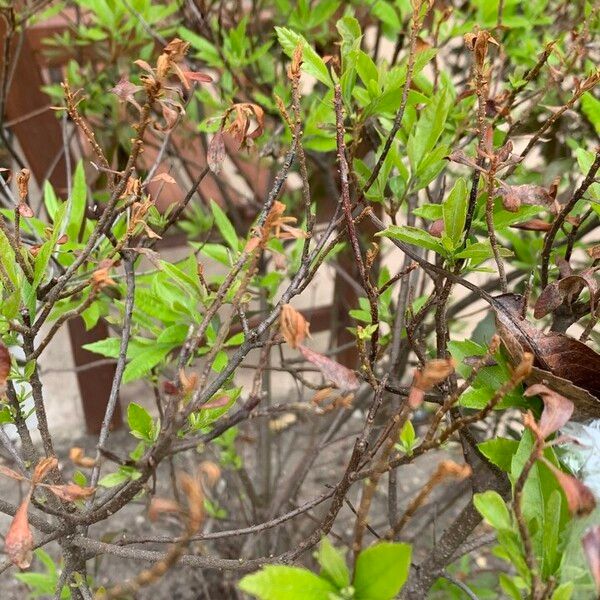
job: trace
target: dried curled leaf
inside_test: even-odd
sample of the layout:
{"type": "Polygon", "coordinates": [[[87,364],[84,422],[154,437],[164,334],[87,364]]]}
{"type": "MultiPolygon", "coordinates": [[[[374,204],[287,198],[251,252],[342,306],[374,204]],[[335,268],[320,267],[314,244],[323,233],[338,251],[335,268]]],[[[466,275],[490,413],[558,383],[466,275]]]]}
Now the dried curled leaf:
{"type": "Polygon", "coordinates": [[[527,389],[524,394],[527,397],[538,395],[541,396],[544,403],[544,408],[538,425],[541,437],[544,439],[557,431],[567,423],[573,414],[574,408],[574,404],[570,400],[543,384],[534,384],[527,389]]]}
{"type": "Polygon", "coordinates": [[[96,488],[92,487],[84,487],[73,483],[58,485],[44,484],[42,485],[58,497],[65,501],[70,502],[87,498],[94,494],[96,488]]]}
{"type": "Polygon", "coordinates": [[[292,425],[297,421],[297,417],[295,413],[288,412],[270,420],[268,425],[270,430],[274,432],[278,433],[285,430],[292,425]]]}
{"type": "Polygon", "coordinates": [[[543,459],[544,462],[553,473],[565,494],[570,512],[575,516],[584,516],[589,514],[596,508],[596,501],[593,492],[584,484],[576,478],[562,471],[553,464],[545,459],[543,459]]]}
{"type": "Polygon", "coordinates": [[[76,465],[85,468],[93,468],[96,463],[95,459],[85,456],[84,448],[76,447],[72,447],[69,451],[69,457],[72,462],[76,465]]]}
{"type": "Polygon", "coordinates": [[[221,470],[219,466],[215,463],[211,461],[202,461],[198,467],[198,473],[206,483],[211,489],[220,480],[221,476],[221,470]]]}
{"type": "Polygon", "coordinates": [[[134,96],[137,92],[142,90],[144,88],[130,82],[126,75],[122,75],[120,81],[109,91],[116,95],[121,103],[130,103],[139,111],[141,111],[141,107],[134,96]]]}
{"type": "Polygon", "coordinates": [[[571,305],[578,297],[583,289],[587,286],[589,290],[590,298],[590,309],[592,314],[594,313],[595,305],[599,290],[596,274],[596,269],[591,268],[584,270],[577,274],[568,275],[546,286],[538,298],[534,307],[534,318],[541,318],[553,311],[563,304],[571,305]]]}
{"type": "Polygon", "coordinates": [[[218,131],[211,139],[208,146],[207,157],[207,161],[209,168],[213,173],[217,174],[221,171],[222,165],[225,159],[226,153],[224,138],[223,132],[218,131]]]}
{"type": "Polygon", "coordinates": [[[184,472],[180,472],[178,477],[181,489],[186,495],[188,511],[188,526],[190,531],[197,531],[202,523],[204,514],[204,494],[200,484],[197,479],[184,472]]]}
{"type": "Polygon", "coordinates": [[[12,563],[22,569],[26,569],[30,566],[32,559],[32,551],[34,543],[33,535],[28,520],[28,508],[30,500],[30,493],[24,499],[18,508],[15,514],[5,538],[5,551],[12,563]]]}
{"type": "Polygon", "coordinates": [[[310,337],[309,329],[310,325],[299,311],[295,310],[290,304],[285,304],[282,308],[280,316],[280,333],[288,344],[293,348],[297,348],[299,344],[302,344],[307,337],[310,337]]]}
{"type": "Polygon", "coordinates": [[[15,480],[22,481],[26,478],[19,473],[3,465],[0,465],[0,474],[15,480]]]}
{"type": "Polygon", "coordinates": [[[429,392],[434,386],[443,382],[450,374],[454,372],[455,364],[453,359],[434,359],[427,362],[424,366],[422,370],[417,370],[413,385],[424,392],[429,392]]]}
{"type": "Polygon", "coordinates": [[[46,458],[40,459],[34,470],[31,481],[33,485],[41,482],[51,470],[58,468],[58,460],[54,457],[48,457],[46,458]]]}
{"type": "Polygon", "coordinates": [[[17,185],[19,193],[20,202],[24,203],[27,197],[29,189],[30,172],[29,169],[24,168],[19,171],[17,175],[17,185]]]}
{"type": "Polygon", "coordinates": [[[527,377],[527,383],[542,383],[574,402],[575,408],[573,417],[577,419],[596,418],[600,416],[600,355],[585,344],[565,334],[553,332],[546,333],[537,329],[521,315],[523,297],[515,294],[504,294],[493,298],[498,331],[513,363],[519,362],[524,351],[533,353],[535,359],[533,367],[527,377]]]}
{"type": "Polygon", "coordinates": [[[319,368],[325,379],[343,392],[351,392],[355,390],[360,386],[360,382],[353,371],[331,359],[304,346],[299,343],[298,348],[305,358],[307,360],[319,368]]]}
{"type": "Polygon", "coordinates": [[[11,359],[10,354],[8,348],[4,344],[0,342],[0,390],[3,389],[10,374],[11,363],[11,359]]]}
{"type": "Polygon", "coordinates": [[[500,188],[498,189],[497,194],[500,198],[505,209],[512,212],[516,212],[522,205],[534,205],[549,206],[554,202],[555,198],[551,191],[547,190],[541,186],[532,184],[514,185],[510,185],[502,183],[500,188]]]}
{"type": "Polygon", "coordinates": [[[148,517],[151,522],[157,521],[160,516],[165,513],[181,513],[181,508],[179,503],[174,500],[155,496],[151,499],[148,511],[148,517]]]}

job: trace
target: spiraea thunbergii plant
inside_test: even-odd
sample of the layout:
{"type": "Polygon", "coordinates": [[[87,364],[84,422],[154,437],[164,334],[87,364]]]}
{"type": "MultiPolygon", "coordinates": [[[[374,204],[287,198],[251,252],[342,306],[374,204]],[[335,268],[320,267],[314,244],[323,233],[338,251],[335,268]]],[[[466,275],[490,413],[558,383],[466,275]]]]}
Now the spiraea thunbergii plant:
{"type": "Polygon", "coordinates": [[[0,500],[0,510],[12,517],[4,536],[1,586],[27,585],[32,598],[145,598],[176,586],[197,598],[256,598],[267,600],[522,598],[557,600],[595,598],[600,590],[600,529],[592,473],[572,471],[577,431],[590,437],[600,416],[599,245],[600,189],[599,6],[587,1],[297,0],[231,1],[71,0],[6,5],[0,95],[3,155],[0,231],[0,352],[2,479],[20,482],[21,503],[0,500]],[[85,347],[115,367],[99,436],[93,449],[57,443],[42,376],[48,344],[73,319],[109,323],[110,335],[85,347]],[[3,111],[12,87],[25,75],[17,69],[20,36],[59,16],[69,25],[45,42],[47,60],[62,60],[64,81],[44,86],[62,126],[67,188],[63,194],[35,175],[3,111]],[[129,437],[110,431],[119,402],[123,402],[129,437]],[[173,258],[163,241],[178,231],[185,251],[173,258]],[[167,197],[177,182],[184,193],[167,197]],[[325,307],[310,305],[317,292],[325,307]],[[122,514],[141,516],[133,525],[122,514]]]}

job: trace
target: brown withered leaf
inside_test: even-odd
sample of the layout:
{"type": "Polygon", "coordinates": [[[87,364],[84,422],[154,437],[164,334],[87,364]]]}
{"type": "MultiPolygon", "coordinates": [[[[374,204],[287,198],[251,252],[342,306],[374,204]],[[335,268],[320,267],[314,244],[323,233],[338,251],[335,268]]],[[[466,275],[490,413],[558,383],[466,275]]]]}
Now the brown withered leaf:
{"type": "Polygon", "coordinates": [[[34,213],[30,206],[24,201],[23,201],[18,204],[18,205],[17,209],[19,213],[20,216],[26,218],[30,218],[34,216],[34,213]]]}
{"type": "Polygon", "coordinates": [[[69,458],[74,464],[83,468],[93,468],[96,464],[96,460],[93,458],[85,456],[84,448],[78,447],[72,447],[69,451],[69,458]]]}
{"type": "Polygon", "coordinates": [[[568,275],[557,281],[553,282],[546,286],[536,301],[534,308],[534,318],[541,318],[553,311],[563,304],[571,305],[576,300],[583,289],[587,286],[589,290],[590,298],[590,309],[593,314],[596,301],[599,292],[596,271],[593,267],[584,270],[577,274],[568,275]]]}
{"type": "Polygon", "coordinates": [[[196,531],[200,526],[202,522],[204,514],[204,494],[201,485],[197,479],[184,472],[180,472],[178,477],[181,489],[186,495],[188,510],[188,527],[191,532],[196,531]]]}
{"type": "Polygon", "coordinates": [[[449,375],[454,372],[455,365],[453,359],[434,359],[426,362],[422,370],[417,370],[412,385],[425,392],[430,391],[434,386],[439,384],[446,380],[449,375]]]}
{"type": "Polygon", "coordinates": [[[151,522],[155,522],[162,514],[169,513],[181,513],[181,508],[179,503],[174,500],[155,496],[151,499],[148,511],[148,517],[151,522]]]}
{"type": "Polygon", "coordinates": [[[5,476],[22,482],[26,478],[19,473],[3,465],[0,465],[0,474],[5,476]]]}
{"type": "Polygon", "coordinates": [[[600,525],[594,525],[588,529],[582,539],[582,544],[587,561],[596,586],[596,590],[600,595],[600,525]]]}
{"type": "Polygon", "coordinates": [[[182,82],[186,88],[190,88],[192,83],[209,83],[213,81],[211,76],[201,72],[181,70],[182,82]]]}
{"type": "Polygon", "coordinates": [[[43,480],[50,471],[58,467],[58,460],[54,457],[49,457],[40,459],[35,468],[31,480],[33,485],[35,485],[43,480]]]}
{"type": "Polygon", "coordinates": [[[8,348],[0,341],[0,389],[3,389],[10,374],[11,360],[10,354],[8,348]]]}
{"type": "Polygon", "coordinates": [[[225,161],[226,152],[224,140],[224,136],[222,132],[217,132],[211,139],[208,146],[207,157],[207,161],[209,168],[213,173],[218,174],[221,170],[224,159],[225,161]]]}
{"type": "Polygon", "coordinates": [[[70,502],[87,498],[94,494],[96,488],[92,487],[83,487],[73,483],[58,485],[44,484],[42,485],[58,497],[65,501],[70,502]]]}
{"type": "Polygon", "coordinates": [[[587,249],[587,252],[591,258],[595,260],[600,259],[600,245],[596,245],[592,247],[587,249]]]}
{"type": "Polygon", "coordinates": [[[198,408],[200,410],[219,408],[227,405],[230,401],[230,397],[225,394],[221,394],[223,395],[216,396],[209,400],[198,408]]]}
{"type": "MultiPolygon", "coordinates": [[[[121,103],[127,102],[131,104],[139,111],[141,111],[141,107],[133,95],[144,88],[130,82],[126,75],[122,75],[120,81],[109,91],[116,95],[121,103]]],[[[147,68],[151,70],[149,64],[147,68]]]]}
{"type": "Polygon", "coordinates": [[[543,384],[535,384],[528,387],[524,394],[527,397],[538,395],[541,396],[544,403],[544,408],[538,424],[540,433],[543,439],[556,432],[568,422],[572,415],[574,410],[574,406],[573,402],[550,388],[543,384]]]}
{"type": "Polygon", "coordinates": [[[297,348],[299,344],[302,344],[307,337],[310,337],[309,329],[310,325],[306,320],[301,313],[296,310],[289,304],[285,304],[282,308],[280,316],[280,333],[288,344],[293,348],[297,348]]]}
{"type": "Polygon", "coordinates": [[[17,184],[20,200],[23,204],[28,194],[29,183],[30,177],[30,173],[29,169],[24,168],[19,171],[17,175],[17,184]]]}
{"type": "Polygon", "coordinates": [[[533,219],[520,223],[512,224],[510,227],[512,228],[531,231],[548,231],[551,229],[552,225],[542,219],[533,219]]]}
{"type": "Polygon", "coordinates": [[[532,184],[512,185],[506,184],[501,182],[501,186],[497,189],[497,194],[500,198],[505,209],[512,212],[516,212],[522,205],[533,205],[550,206],[554,201],[555,197],[552,193],[541,186],[532,184]]]}
{"type": "Polygon", "coordinates": [[[565,334],[554,332],[545,333],[539,330],[521,316],[522,297],[515,294],[504,294],[493,298],[498,331],[513,363],[517,363],[524,350],[534,354],[534,367],[525,382],[530,383],[542,383],[575,403],[573,419],[578,420],[600,417],[600,355],[585,344],[565,334]]]}
{"type": "Polygon", "coordinates": [[[427,231],[434,237],[441,238],[444,232],[445,228],[444,219],[439,219],[433,222],[432,222],[427,231]]]}
{"type": "Polygon", "coordinates": [[[30,566],[32,559],[32,551],[34,543],[33,535],[28,520],[28,508],[30,500],[30,494],[28,494],[20,504],[15,514],[5,538],[5,551],[12,563],[22,569],[26,569],[30,566]]]}
{"type": "Polygon", "coordinates": [[[211,488],[220,480],[221,476],[221,469],[217,464],[212,461],[202,461],[198,467],[197,471],[198,475],[203,482],[211,488]]]}
{"type": "Polygon", "coordinates": [[[593,492],[584,484],[576,478],[564,472],[558,468],[552,463],[544,458],[541,458],[547,467],[552,471],[565,494],[570,512],[575,516],[584,516],[589,514],[596,508],[596,501],[593,492]]]}
{"type": "Polygon", "coordinates": [[[359,388],[360,382],[353,371],[331,359],[298,343],[298,348],[306,360],[318,367],[325,379],[343,392],[350,392],[359,388]]]}

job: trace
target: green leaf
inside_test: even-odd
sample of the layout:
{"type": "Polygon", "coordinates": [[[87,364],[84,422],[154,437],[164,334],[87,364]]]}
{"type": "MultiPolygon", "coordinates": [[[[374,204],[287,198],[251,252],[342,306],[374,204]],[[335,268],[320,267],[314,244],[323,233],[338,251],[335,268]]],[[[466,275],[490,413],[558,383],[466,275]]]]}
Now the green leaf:
{"type": "Polygon", "coordinates": [[[467,197],[468,193],[467,186],[465,179],[461,177],[456,182],[442,206],[445,234],[454,242],[454,247],[458,247],[462,240],[467,211],[467,197]]]}
{"type": "Polygon", "coordinates": [[[581,107],[582,111],[595,129],[597,134],[600,135],[600,101],[589,92],[585,92],[581,98],[581,107]]]}
{"type": "Polygon", "coordinates": [[[47,179],[44,185],[44,202],[47,214],[52,221],[57,210],[59,205],[58,199],[54,190],[54,189],[47,179]]]}
{"type": "Polygon", "coordinates": [[[473,503],[475,507],[482,516],[494,529],[501,530],[512,530],[512,520],[508,509],[502,497],[496,492],[490,490],[482,493],[478,493],[473,496],[473,503]]]}
{"type": "Polygon", "coordinates": [[[220,350],[216,355],[212,365],[212,369],[217,373],[219,373],[227,366],[228,362],[228,357],[226,351],[220,350]]]}
{"type": "Polygon", "coordinates": [[[47,267],[61,232],[62,223],[66,210],[66,203],[62,203],[57,209],[54,215],[53,227],[51,236],[49,240],[45,242],[36,257],[34,267],[34,276],[32,286],[33,293],[41,283],[46,272],[47,267]]]}
{"type": "Polygon", "coordinates": [[[154,344],[144,348],[136,353],[125,369],[123,376],[123,383],[128,383],[145,375],[154,367],[158,365],[166,356],[174,346],[172,344],[164,345],[154,344]]]}
{"type": "Polygon", "coordinates": [[[111,337],[91,343],[83,345],[84,349],[103,356],[111,358],[118,358],[120,346],[120,339],[115,337],[111,337]]]}
{"type": "Polygon", "coordinates": [[[412,130],[407,143],[407,152],[413,173],[417,171],[420,164],[431,150],[432,151],[443,131],[448,114],[453,100],[452,96],[447,87],[442,87],[432,100],[425,108],[422,112],[416,125],[412,130]]]}
{"type": "Polygon", "coordinates": [[[305,569],[286,566],[267,566],[259,571],[243,577],[239,583],[239,589],[261,600],[330,600],[330,595],[337,590],[330,582],[305,569]]]}
{"type": "Polygon", "coordinates": [[[68,222],[66,230],[69,244],[75,244],[80,231],[85,212],[87,196],[87,190],[83,165],[82,161],[79,161],[75,170],[73,177],[73,182],[71,196],[69,200],[68,215],[68,222]]]}
{"type": "Polygon", "coordinates": [[[355,589],[355,600],[390,600],[397,595],[406,581],[410,569],[411,553],[411,546],[403,543],[380,542],[362,551],[357,558],[353,585],[355,589]]]}
{"type": "Polygon", "coordinates": [[[390,226],[385,230],[376,234],[395,239],[397,239],[415,245],[432,250],[437,253],[445,255],[446,251],[439,239],[433,236],[426,231],[415,227],[407,226],[390,226]]]}
{"type": "Polygon", "coordinates": [[[343,552],[335,548],[325,536],[320,543],[317,555],[317,560],[321,568],[321,575],[330,581],[338,588],[343,588],[349,585],[350,581],[350,574],[346,564],[343,552]]]}
{"type": "Polygon", "coordinates": [[[551,600],[570,600],[573,596],[574,588],[574,584],[573,580],[560,585],[558,588],[556,588],[551,597],[551,600]]]}
{"type": "Polygon", "coordinates": [[[558,570],[560,562],[559,541],[561,530],[561,510],[562,496],[559,490],[555,489],[551,493],[546,504],[544,513],[543,530],[543,545],[544,551],[542,555],[542,573],[545,580],[558,570]]]}
{"type": "Polygon", "coordinates": [[[511,469],[511,465],[512,457],[516,451],[518,446],[518,441],[505,438],[494,438],[478,444],[478,448],[483,455],[493,464],[508,474],[511,469]]]}
{"type": "Polygon", "coordinates": [[[98,485],[108,488],[115,487],[129,480],[130,478],[128,473],[119,470],[117,471],[106,475],[99,480],[98,485]]]}
{"type": "Polygon", "coordinates": [[[127,419],[130,430],[134,436],[151,442],[153,438],[154,424],[153,420],[149,413],[140,405],[132,402],[128,405],[127,414],[127,419]]]}
{"type": "Polygon", "coordinates": [[[292,56],[298,44],[301,43],[303,47],[303,62],[302,69],[307,73],[313,76],[328,87],[332,88],[333,84],[326,65],[324,61],[308,43],[304,37],[285,27],[274,27],[280,44],[288,58],[292,56]]]}
{"type": "Polygon", "coordinates": [[[210,206],[217,226],[221,234],[234,253],[237,253],[239,248],[238,239],[235,229],[225,213],[215,201],[211,200],[210,206]]]}

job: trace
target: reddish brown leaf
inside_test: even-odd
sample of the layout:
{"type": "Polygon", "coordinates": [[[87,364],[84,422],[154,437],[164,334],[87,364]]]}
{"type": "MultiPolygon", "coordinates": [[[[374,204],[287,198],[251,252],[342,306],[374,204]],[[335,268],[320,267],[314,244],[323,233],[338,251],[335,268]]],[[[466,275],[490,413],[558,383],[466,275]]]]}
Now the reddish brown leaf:
{"type": "Polygon", "coordinates": [[[596,586],[596,590],[600,595],[600,525],[595,525],[588,529],[582,539],[582,544],[587,561],[596,586]]]}
{"type": "MultiPolygon", "coordinates": [[[[120,102],[127,102],[131,104],[139,111],[142,109],[133,95],[144,88],[141,86],[135,85],[129,81],[126,75],[123,75],[119,81],[110,91],[118,97],[120,102]]],[[[143,64],[147,66],[147,70],[151,71],[150,66],[145,63],[143,64]]],[[[144,61],[136,61],[140,66],[144,61]]]]}
{"type": "Polygon", "coordinates": [[[54,457],[48,457],[46,458],[40,459],[34,470],[32,477],[32,484],[34,485],[42,481],[50,471],[58,467],[58,460],[54,457]]]}
{"type": "Polygon", "coordinates": [[[30,173],[29,169],[23,168],[17,175],[17,185],[20,199],[20,203],[23,204],[28,194],[28,189],[30,177],[30,173]]]}
{"type": "Polygon", "coordinates": [[[73,483],[59,485],[43,484],[43,487],[48,489],[59,498],[69,502],[87,498],[94,494],[96,488],[90,487],[83,487],[73,483]]]}
{"type": "Polygon", "coordinates": [[[306,337],[310,337],[309,329],[310,325],[300,312],[296,311],[290,304],[285,304],[282,308],[280,318],[280,332],[286,341],[292,348],[296,348],[299,344],[303,343],[306,337]]]}
{"type": "Polygon", "coordinates": [[[10,373],[11,359],[9,351],[7,347],[0,341],[0,389],[4,388],[5,385],[10,373]]]}
{"type": "Polygon", "coordinates": [[[574,419],[596,418],[600,416],[600,356],[585,344],[565,334],[553,332],[545,333],[539,330],[521,316],[522,297],[515,294],[505,294],[494,298],[494,306],[496,314],[498,331],[513,363],[518,363],[523,351],[532,352],[535,358],[534,367],[528,376],[527,382],[543,383],[575,403],[574,419]]]}
{"type": "Polygon", "coordinates": [[[543,384],[534,384],[527,389],[524,394],[527,397],[538,395],[542,397],[544,404],[544,408],[539,423],[539,428],[541,435],[544,439],[557,431],[567,423],[573,414],[574,406],[573,402],[543,384]]]}
{"type": "Polygon", "coordinates": [[[148,517],[150,521],[155,522],[163,513],[181,513],[181,508],[179,503],[174,500],[160,497],[153,497],[150,502],[148,513],[148,517]]]}
{"type": "Polygon", "coordinates": [[[3,465],[0,465],[0,474],[5,476],[22,482],[26,478],[19,473],[3,465]]]}
{"type": "Polygon", "coordinates": [[[349,392],[358,389],[360,383],[355,373],[351,370],[323,355],[313,351],[305,346],[298,344],[298,348],[305,358],[307,360],[319,368],[326,380],[331,383],[344,392],[349,392]]]}
{"type": "Polygon", "coordinates": [[[28,508],[30,500],[30,493],[26,498],[22,501],[15,514],[5,538],[5,551],[12,563],[22,569],[26,569],[30,566],[32,559],[32,552],[34,541],[28,520],[28,508]]]}
{"type": "Polygon", "coordinates": [[[198,473],[199,475],[205,483],[207,485],[212,488],[219,481],[221,477],[221,470],[219,466],[215,463],[211,461],[202,461],[198,467],[198,473]]]}
{"type": "Polygon", "coordinates": [[[512,228],[524,230],[535,231],[548,231],[551,229],[552,225],[542,219],[532,219],[521,223],[517,223],[510,226],[512,228]]]}
{"type": "Polygon", "coordinates": [[[432,236],[436,237],[441,238],[445,228],[444,221],[443,219],[438,219],[432,223],[429,227],[428,231],[432,236]]]}
{"type": "Polygon", "coordinates": [[[414,377],[413,385],[424,392],[428,392],[436,385],[443,382],[454,370],[454,361],[451,359],[434,359],[426,362],[422,370],[417,370],[414,377]]]}
{"type": "Polygon", "coordinates": [[[85,456],[83,448],[77,447],[72,447],[69,451],[69,457],[72,462],[76,465],[85,468],[93,468],[96,464],[96,460],[90,457],[85,456]]]}
{"type": "Polygon", "coordinates": [[[217,174],[221,171],[222,165],[226,155],[223,132],[217,132],[210,140],[207,153],[207,162],[210,169],[213,173],[217,174]]]}
{"type": "Polygon", "coordinates": [[[540,295],[534,307],[534,318],[541,318],[553,311],[563,304],[571,305],[577,299],[584,287],[588,286],[590,297],[590,308],[592,313],[594,312],[595,304],[598,293],[598,285],[596,275],[596,269],[586,269],[577,274],[569,275],[561,279],[546,286],[540,295]]]}
{"type": "Polygon", "coordinates": [[[184,85],[189,88],[191,83],[195,82],[202,83],[209,83],[213,81],[211,76],[204,73],[198,72],[181,70],[181,74],[183,75],[183,81],[184,85]]]}
{"type": "Polygon", "coordinates": [[[540,186],[531,184],[515,185],[510,185],[502,183],[496,194],[501,198],[504,208],[512,212],[516,212],[522,204],[548,206],[554,201],[554,196],[547,190],[540,186]]]}
{"type": "Polygon", "coordinates": [[[204,404],[199,407],[199,410],[208,409],[220,408],[227,405],[230,401],[230,397],[225,394],[218,396],[211,399],[204,404]]]}
{"type": "Polygon", "coordinates": [[[161,182],[169,184],[176,184],[176,181],[172,176],[165,172],[161,172],[152,178],[151,182],[161,182]]]}
{"type": "Polygon", "coordinates": [[[585,485],[573,476],[565,473],[543,457],[544,462],[553,473],[564,491],[570,511],[574,516],[584,516],[589,514],[595,509],[596,501],[593,492],[585,485]]]}
{"type": "Polygon", "coordinates": [[[17,208],[19,215],[25,218],[30,218],[34,216],[34,213],[30,206],[25,202],[23,201],[24,202],[20,202],[17,208]]]}

